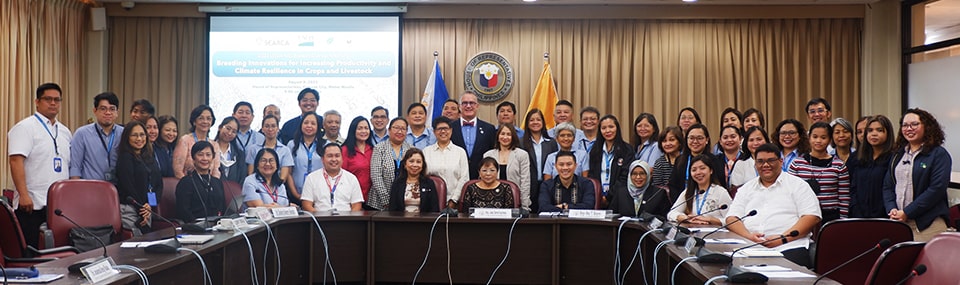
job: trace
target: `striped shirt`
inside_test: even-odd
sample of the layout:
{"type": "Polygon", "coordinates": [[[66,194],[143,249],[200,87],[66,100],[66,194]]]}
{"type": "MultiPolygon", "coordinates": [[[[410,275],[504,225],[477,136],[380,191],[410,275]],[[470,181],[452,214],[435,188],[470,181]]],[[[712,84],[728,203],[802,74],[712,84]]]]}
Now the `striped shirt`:
{"type": "Polygon", "coordinates": [[[667,155],[663,155],[657,159],[654,165],[652,170],[651,181],[651,185],[655,187],[666,187],[670,179],[670,176],[673,171],[674,166],[667,159],[667,155]]]}
{"type": "Polygon", "coordinates": [[[811,159],[810,155],[799,155],[789,167],[788,173],[805,180],[813,179],[817,181],[820,187],[820,192],[817,196],[822,209],[839,209],[842,218],[847,218],[850,200],[850,177],[844,162],[834,156],[829,160],[811,159]]]}

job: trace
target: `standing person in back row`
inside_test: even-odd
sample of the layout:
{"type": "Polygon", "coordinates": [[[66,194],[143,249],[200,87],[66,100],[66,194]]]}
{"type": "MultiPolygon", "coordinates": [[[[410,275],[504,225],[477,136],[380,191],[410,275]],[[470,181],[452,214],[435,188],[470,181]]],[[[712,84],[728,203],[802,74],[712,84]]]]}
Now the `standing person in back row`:
{"type": "Polygon", "coordinates": [[[71,158],[70,145],[72,136],[69,129],[57,120],[62,100],[62,89],[55,83],[45,83],[36,88],[36,113],[18,122],[8,133],[7,137],[9,162],[11,174],[18,196],[13,205],[27,244],[38,248],[40,225],[46,221],[46,205],[48,188],[52,183],[69,178],[69,167],[71,158]]]}
{"type": "Polygon", "coordinates": [[[473,92],[467,91],[461,95],[460,101],[461,117],[458,123],[454,123],[451,127],[453,132],[452,138],[452,142],[466,151],[469,163],[469,173],[470,179],[478,179],[478,174],[479,166],[485,152],[493,148],[494,141],[496,137],[496,130],[494,126],[477,118],[477,111],[479,104],[477,97],[473,92]]]}
{"type": "MultiPolygon", "coordinates": [[[[550,138],[557,138],[557,130],[556,126],[558,126],[562,123],[569,123],[573,126],[573,106],[571,102],[567,100],[561,100],[556,103],[554,111],[554,117],[555,127],[547,130],[547,133],[550,138]]],[[[580,143],[587,138],[586,137],[583,131],[575,128],[572,150],[580,150],[587,151],[580,143]]]]}
{"type": "Polygon", "coordinates": [[[317,90],[310,88],[305,88],[300,91],[297,97],[299,107],[301,110],[301,115],[295,117],[285,122],[280,131],[278,137],[279,144],[285,144],[291,140],[293,140],[299,130],[303,116],[309,112],[316,112],[319,98],[319,93],[317,90]]]}
{"type": "Polygon", "coordinates": [[[113,92],[103,92],[94,97],[94,104],[93,111],[96,118],[96,122],[78,128],[70,145],[71,154],[70,179],[87,179],[102,180],[116,183],[115,170],[117,159],[117,149],[121,140],[120,135],[123,131],[123,127],[115,123],[118,113],[119,99],[113,92]]]}
{"type": "Polygon", "coordinates": [[[262,133],[254,131],[251,126],[255,116],[253,113],[253,106],[248,102],[242,101],[237,103],[236,103],[233,109],[233,116],[237,121],[239,127],[236,133],[236,137],[234,140],[239,148],[239,152],[245,155],[247,146],[261,145],[265,139],[264,135],[262,133]]]}

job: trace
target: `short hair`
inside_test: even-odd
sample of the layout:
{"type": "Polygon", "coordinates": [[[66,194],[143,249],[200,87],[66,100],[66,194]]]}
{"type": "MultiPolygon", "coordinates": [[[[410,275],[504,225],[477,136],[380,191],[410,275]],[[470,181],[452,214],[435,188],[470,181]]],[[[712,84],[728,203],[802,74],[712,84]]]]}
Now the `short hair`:
{"type": "Polygon", "coordinates": [[[109,105],[118,106],[119,106],[119,99],[118,97],[115,93],[107,91],[109,92],[104,92],[99,94],[94,97],[93,107],[96,108],[99,106],[99,102],[103,100],[107,101],[109,105]]]}
{"type": "Polygon", "coordinates": [[[54,83],[44,83],[40,85],[39,85],[36,90],[36,99],[40,99],[45,91],[50,90],[55,90],[62,94],[63,93],[61,88],[58,84],[54,83]]]}
{"type": "Polygon", "coordinates": [[[600,117],[601,114],[597,108],[592,106],[588,106],[581,109],[579,116],[580,115],[581,119],[585,113],[593,113],[597,115],[597,117],[600,117]]]}
{"type": "Polygon", "coordinates": [[[781,149],[776,145],[772,143],[765,143],[757,148],[754,154],[754,158],[755,157],[761,152],[766,152],[773,153],[775,154],[777,158],[782,158],[782,156],[781,149]]]}
{"type": "Polygon", "coordinates": [[[210,142],[206,141],[198,141],[192,146],[191,151],[191,158],[195,159],[198,153],[204,149],[209,148],[210,148],[211,152],[215,152],[213,146],[210,142]]]}
{"type": "Polygon", "coordinates": [[[664,129],[658,140],[658,147],[662,152],[666,152],[663,148],[663,142],[667,139],[668,135],[673,135],[678,141],[678,147],[680,152],[684,151],[686,147],[686,144],[684,139],[684,135],[682,129],[678,126],[669,126],[664,129]]]}
{"type": "Polygon", "coordinates": [[[389,110],[382,106],[375,106],[371,111],[371,115],[372,117],[374,113],[380,110],[383,110],[388,118],[389,116],[389,110]]]}
{"type": "MultiPolygon", "coordinates": [[[[330,115],[334,115],[341,118],[342,120],[342,116],[337,110],[333,109],[332,109],[325,112],[324,111],[323,117],[326,117],[330,115]]],[[[322,122],[322,120],[318,122],[322,127],[323,120],[322,122]]]]}
{"type": "Polygon", "coordinates": [[[303,100],[304,97],[308,94],[313,94],[315,98],[315,99],[319,100],[319,93],[317,90],[310,88],[303,88],[299,93],[297,97],[297,101],[303,100]]]}
{"type": "Polygon", "coordinates": [[[680,118],[683,112],[686,111],[690,111],[694,116],[697,124],[702,124],[702,122],[699,113],[692,107],[683,107],[678,113],[677,122],[678,126],[679,124],[680,118]]]}
{"type": "Polygon", "coordinates": [[[738,119],[741,123],[742,126],[743,116],[743,114],[739,111],[736,109],[732,107],[728,107],[722,111],[720,121],[722,126],[723,119],[727,114],[731,113],[735,114],[738,119]]]}
{"type": "MultiPolygon", "coordinates": [[[[162,115],[157,117],[158,121],[158,128],[161,134],[164,125],[171,122],[177,125],[178,136],[175,136],[173,142],[170,143],[170,145],[175,146],[177,145],[179,138],[179,124],[178,120],[174,117],[170,115],[162,115]]],[[[158,138],[157,142],[161,145],[166,145],[166,142],[163,141],[163,139],[158,138]]]]}
{"type": "Polygon", "coordinates": [[[560,100],[555,104],[555,106],[559,106],[564,105],[570,107],[571,109],[573,108],[573,104],[569,101],[564,99],[560,100]]]}
{"type": "Polygon", "coordinates": [[[741,121],[745,120],[745,119],[754,114],[756,114],[759,120],[759,122],[761,127],[765,127],[765,119],[763,113],[759,110],[755,108],[750,108],[743,112],[741,121]]]}
{"type": "Polygon", "coordinates": [[[555,163],[562,157],[571,157],[574,161],[575,164],[576,162],[576,157],[572,151],[564,151],[560,150],[562,151],[558,151],[556,156],[555,159],[555,163]]]}
{"type": "Polygon", "coordinates": [[[506,106],[510,108],[510,110],[516,114],[516,105],[513,103],[509,101],[506,101],[499,103],[495,109],[498,114],[499,112],[499,111],[502,107],[506,106]]]}
{"type": "Polygon", "coordinates": [[[191,125],[190,132],[195,132],[195,122],[201,115],[203,111],[209,111],[212,119],[211,124],[212,127],[215,124],[216,118],[212,108],[205,104],[201,104],[194,108],[191,112],[190,116],[189,121],[191,125]]]}
{"type": "MultiPolygon", "coordinates": [[[[511,144],[507,147],[511,150],[513,150],[520,146],[520,140],[518,136],[517,131],[512,124],[504,124],[497,128],[496,135],[495,137],[498,137],[501,131],[505,129],[511,133],[511,144]]],[[[499,149],[501,146],[499,139],[494,139],[494,149],[499,149]]]]}
{"type": "Polygon", "coordinates": [[[435,129],[436,129],[439,124],[444,123],[448,125],[448,126],[452,126],[452,120],[451,120],[448,118],[441,116],[432,120],[432,128],[435,129]]]}
{"type": "Polygon", "coordinates": [[[659,141],[660,137],[660,128],[655,116],[653,114],[644,112],[637,116],[634,122],[632,130],[632,142],[636,145],[641,145],[645,142],[639,141],[641,140],[640,136],[636,132],[636,125],[645,119],[651,124],[653,129],[650,138],[647,139],[650,143],[659,141]]]}
{"type": "Polygon", "coordinates": [[[426,114],[426,112],[427,110],[425,105],[419,102],[414,102],[409,105],[406,112],[407,112],[408,115],[414,108],[418,108],[418,107],[423,109],[426,114]]]}
{"type": "Polygon", "coordinates": [[[397,117],[393,119],[388,123],[387,128],[389,128],[393,126],[396,122],[402,122],[405,124],[409,125],[408,121],[405,118],[401,117],[397,117]]]}
{"type": "Polygon", "coordinates": [[[805,113],[812,106],[818,104],[823,104],[827,111],[831,111],[832,109],[830,104],[826,99],[819,97],[810,100],[806,105],[805,110],[804,108],[805,113]]]}
{"type": "Polygon", "coordinates": [[[264,107],[262,112],[265,113],[266,113],[267,109],[271,108],[269,107],[274,107],[278,109],[280,108],[277,105],[273,104],[269,104],[264,107]]]}
{"type": "Polygon", "coordinates": [[[742,138],[741,150],[748,155],[752,157],[752,153],[749,150],[748,145],[749,137],[752,133],[756,132],[760,132],[765,143],[770,143],[770,139],[768,134],[766,130],[758,125],[751,127],[743,133],[742,138]]]}
{"type": "Polygon", "coordinates": [[[491,165],[496,169],[499,171],[500,165],[499,163],[495,158],[491,157],[485,157],[480,161],[478,170],[484,166],[491,165]]]}
{"type": "Polygon", "coordinates": [[[341,146],[340,144],[334,142],[330,142],[323,145],[322,150],[320,153],[321,157],[326,155],[325,154],[327,153],[327,149],[333,147],[337,149],[337,150],[341,150],[341,154],[342,153],[341,146]]]}
{"type": "Polygon", "coordinates": [[[276,116],[272,115],[266,115],[268,116],[264,116],[264,117],[261,121],[261,127],[262,129],[263,124],[264,126],[266,121],[272,119],[272,120],[277,121],[278,127],[279,128],[280,128],[280,124],[279,120],[276,116]]]}
{"type": "Polygon", "coordinates": [[[236,103],[234,107],[233,108],[233,113],[236,113],[239,109],[240,107],[244,106],[248,107],[251,111],[251,112],[253,111],[253,107],[251,103],[245,101],[241,101],[237,103],[236,103]]]}
{"type": "Polygon", "coordinates": [[[865,147],[857,148],[856,155],[859,161],[865,165],[871,165],[883,161],[885,155],[889,154],[894,148],[894,142],[896,141],[893,126],[891,120],[887,117],[883,115],[875,115],[877,116],[867,117],[867,129],[872,123],[876,122],[880,124],[887,134],[886,140],[881,143],[881,152],[876,160],[874,158],[874,149],[866,140],[867,132],[865,128],[863,138],[865,147]]]}
{"type": "Polygon", "coordinates": [[[557,137],[559,137],[559,133],[562,131],[567,131],[571,132],[575,137],[577,128],[572,124],[568,122],[564,122],[557,125],[554,132],[557,137]]]}
{"type": "Polygon", "coordinates": [[[784,125],[791,124],[797,129],[799,140],[797,144],[797,149],[798,153],[805,153],[809,152],[809,142],[808,135],[802,123],[795,119],[786,119],[780,122],[771,136],[771,139],[776,146],[782,150],[783,148],[780,142],[780,131],[784,125]]]}
{"type": "Polygon", "coordinates": [[[448,99],[444,102],[444,106],[447,103],[453,103],[458,106],[458,112],[459,110],[459,102],[456,100],[452,99],[448,99]]]}
{"type": "MultiPolygon", "coordinates": [[[[462,103],[462,100],[463,96],[468,95],[472,95],[476,97],[476,95],[473,91],[467,90],[465,91],[460,94],[459,98],[462,103]]],[[[458,104],[459,106],[459,101],[458,104]]]]}
{"type": "MultiPolygon", "coordinates": [[[[133,105],[130,105],[130,111],[131,111],[138,106],[145,112],[151,116],[152,116],[157,113],[157,108],[153,108],[153,103],[150,103],[150,100],[144,99],[140,99],[136,101],[133,101],[133,105]]],[[[210,111],[211,114],[214,111],[210,111]]]]}
{"type": "Polygon", "coordinates": [[[901,129],[897,141],[899,147],[901,148],[905,147],[909,144],[905,137],[902,134],[902,126],[904,117],[908,114],[914,114],[918,116],[924,129],[924,134],[922,138],[923,142],[923,146],[921,150],[925,152],[932,148],[940,146],[943,144],[945,137],[942,126],[940,124],[932,114],[922,109],[916,108],[912,108],[903,113],[900,120],[901,129]]]}

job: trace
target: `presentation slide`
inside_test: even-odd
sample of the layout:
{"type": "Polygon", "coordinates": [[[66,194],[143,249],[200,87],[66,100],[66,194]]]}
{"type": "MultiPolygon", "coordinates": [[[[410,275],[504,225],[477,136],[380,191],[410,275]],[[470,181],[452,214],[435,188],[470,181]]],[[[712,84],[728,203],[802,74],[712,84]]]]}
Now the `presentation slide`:
{"type": "Polygon", "coordinates": [[[210,16],[210,25],[208,59],[208,101],[218,120],[232,114],[232,108],[237,102],[246,101],[254,105],[255,118],[251,128],[260,130],[263,108],[272,103],[281,109],[281,123],[301,114],[296,96],[302,89],[308,87],[320,91],[317,113],[321,114],[332,109],[342,113],[340,134],[346,138],[350,122],[357,116],[369,116],[370,110],[376,106],[384,106],[393,115],[398,114],[400,42],[399,17],[395,15],[383,16],[210,16]]]}

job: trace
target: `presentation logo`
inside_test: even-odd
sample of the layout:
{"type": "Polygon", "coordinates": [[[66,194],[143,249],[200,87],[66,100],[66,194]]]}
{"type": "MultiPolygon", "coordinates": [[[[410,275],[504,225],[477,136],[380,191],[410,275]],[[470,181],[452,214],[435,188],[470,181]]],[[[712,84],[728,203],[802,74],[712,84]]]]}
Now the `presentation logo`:
{"type": "Polygon", "coordinates": [[[465,89],[474,92],[477,96],[479,101],[486,102],[493,102],[503,99],[510,91],[513,84],[513,69],[507,60],[499,54],[492,52],[484,52],[476,55],[469,61],[465,69],[465,89]]]}

